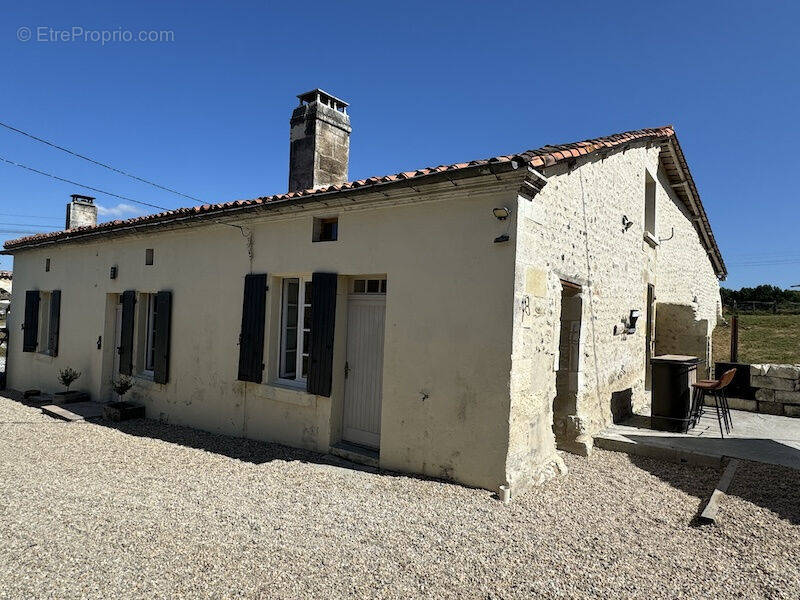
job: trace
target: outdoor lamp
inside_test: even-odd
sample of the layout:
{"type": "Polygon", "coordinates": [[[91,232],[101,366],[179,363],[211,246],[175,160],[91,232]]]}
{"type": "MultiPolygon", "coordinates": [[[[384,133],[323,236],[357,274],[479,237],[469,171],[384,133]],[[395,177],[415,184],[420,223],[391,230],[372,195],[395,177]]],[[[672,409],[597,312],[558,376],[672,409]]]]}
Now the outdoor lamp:
{"type": "Polygon", "coordinates": [[[492,212],[495,217],[496,218],[501,221],[507,219],[511,212],[510,208],[502,207],[494,208],[492,212]]]}
{"type": "Polygon", "coordinates": [[[628,331],[632,333],[636,328],[636,324],[640,316],[640,310],[631,310],[630,312],[628,326],[628,331]]]}

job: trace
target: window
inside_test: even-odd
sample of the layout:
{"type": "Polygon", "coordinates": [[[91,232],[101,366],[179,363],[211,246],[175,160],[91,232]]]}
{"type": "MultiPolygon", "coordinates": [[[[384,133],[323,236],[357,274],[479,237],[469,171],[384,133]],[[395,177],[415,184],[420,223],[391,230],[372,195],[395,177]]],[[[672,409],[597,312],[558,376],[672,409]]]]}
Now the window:
{"type": "Polygon", "coordinates": [[[281,347],[279,375],[281,379],[300,382],[305,382],[308,372],[311,331],[311,292],[312,284],[309,278],[283,278],[282,289],[281,331],[281,347]]]}
{"type": "Polygon", "coordinates": [[[45,271],[48,272],[50,271],[51,265],[51,260],[50,258],[46,258],[45,265],[45,271]]]}
{"type": "Polygon", "coordinates": [[[39,337],[37,345],[38,352],[48,355],[51,353],[49,340],[50,334],[50,318],[51,292],[40,292],[39,315],[39,324],[38,335],[39,337]]]}
{"type": "Polygon", "coordinates": [[[645,229],[645,233],[655,238],[655,223],[656,201],[656,183],[647,170],[645,173],[645,218],[644,223],[645,229]]]}
{"type": "Polygon", "coordinates": [[[156,303],[156,294],[147,294],[146,315],[146,335],[145,340],[146,342],[144,356],[144,371],[152,373],[154,369],[154,355],[156,336],[155,324],[157,312],[156,303]]]}
{"type": "Polygon", "coordinates": [[[145,254],[145,264],[148,266],[152,266],[154,263],[154,249],[150,248],[151,249],[146,249],[145,254]]]}
{"type": "Polygon", "coordinates": [[[315,218],[314,223],[312,241],[316,242],[335,241],[338,239],[338,217],[332,217],[330,218],[315,218]]]}
{"type": "Polygon", "coordinates": [[[138,372],[152,378],[154,372],[156,337],[156,328],[155,330],[157,312],[156,293],[140,293],[137,304],[137,343],[136,361],[138,372]]]}
{"type": "Polygon", "coordinates": [[[357,294],[386,294],[387,287],[387,283],[386,279],[378,278],[358,278],[353,280],[353,284],[352,293],[357,294]]]}

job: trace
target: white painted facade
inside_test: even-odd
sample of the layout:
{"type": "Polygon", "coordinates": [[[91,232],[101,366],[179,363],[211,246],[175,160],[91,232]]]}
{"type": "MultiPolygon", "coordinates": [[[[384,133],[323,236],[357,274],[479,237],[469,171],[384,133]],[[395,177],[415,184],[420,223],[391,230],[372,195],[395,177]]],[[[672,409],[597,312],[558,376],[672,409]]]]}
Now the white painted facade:
{"type": "MultiPolygon", "coordinates": [[[[69,365],[84,373],[75,386],[100,399],[109,399],[115,361],[114,344],[118,295],[129,289],[142,294],[172,291],[172,310],[169,382],[157,385],[145,373],[138,353],[131,399],[144,403],[150,418],[236,436],[272,441],[324,452],[343,439],[344,427],[375,434],[375,410],[379,411],[378,437],[363,436],[364,445],[377,447],[382,468],[439,477],[493,490],[508,482],[514,493],[558,470],[553,418],[562,279],[580,285],[583,303],[577,409],[563,429],[588,451],[592,433],[611,421],[611,395],[630,389],[634,406],[644,402],[645,356],[644,314],[648,283],[654,285],[658,302],[684,308],[679,321],[661,323],[665,339],[681,344],[677,329],[705,332],[700,346],[695,340],[689,349],[707,352],[719,305],[718,281],[689,215],[660,174],[658,148],[641,144],[602,159],[582,158],[571,171],[561,165],[542,171],[548,182],[531,201],[519,195],[526,169],[447,182],[370,192],[354,199],[302,204],[285,210],[222,217],[217,221],[14,251],[15,309],[11,318],[9,387],[57,389],[56,371],[69,365]],[[313,395],[280,379],[282,279],[307,277],[320,270],[339,274],[331,397],[313,395]],[[237,381],[238,340],[242,315],[243,278],[248,273],[268,273],[264,384],[237,381]],[[20,329],[25,290],[61,290],[60,350],[57,357],[22,352],[20,329]],[[383,320],[382,337],[364,337],[367,356],[375,358],[379,343],[382,354],[359,393],[349,400],[345,371],[351,358],[360,361],[353,320],[366,319],[372,330],[383,320]],[[672,237],[653,247],[644,239],[645,172],[657,182],[655,238],[672,237]],[[386,294],[369,301],[351,293],[354,278],[386,279],[386,294]],[[338,216],[338,241],[313,243],[314,218],[338,216]],[[643,311],[636,332],[614,335],[614,330],[633,309],[643,311]],[[512,209],[509,219],[498,222],[491,210],[504,206],[512,209]],[[153,249],[153,265],[145,265],[145,249],[153,249]],[[349,410],[373,411],[361,420],[349,410]],[[623,232],[623,214],[634,224],[623,232]],[[117,279],[109,279],[110,267],[117,266],[117,279]],[[511,241],[494,243],[505,232],[511,241]]],[[[137,326],[135,348],[142,347],[147,327],[137,326]]]]}

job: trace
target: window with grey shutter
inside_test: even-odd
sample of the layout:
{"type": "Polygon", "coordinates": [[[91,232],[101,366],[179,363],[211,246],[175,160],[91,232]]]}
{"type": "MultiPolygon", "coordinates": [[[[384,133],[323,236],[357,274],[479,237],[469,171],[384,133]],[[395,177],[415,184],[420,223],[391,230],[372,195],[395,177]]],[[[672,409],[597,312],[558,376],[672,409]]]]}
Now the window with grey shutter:
{"type": "Polygon", "coordinates": [[[156,294],[155,321],[155,333],[153,365],[153,378],[155,382],[163,384],[167,383],[169,372],[170,336],[171,318],[171,291],[160,291],[156,294]]]}
{"type": "Polygon", "coordinates": [[[307,391],[316,395],[329,397],[331,392],[336,303],[337,283],[337,273],[313,273],[312,279],[311,342],[310,361],[307,382],[307,391]]]}
{"type": "Polygon", "coordinates": [[[264,366],[264,336],[266,305],[267,274],[249,274],[245,276],[244,287],[242,316],[239,340],[239,353],[238,380],[262,383],[264,366]]]}
{"type": "Polygon", "coordinates": [[[133,370],[133,351],[134,329],[134,319],[136,298],[136,294],[134,290],[129,290],[122,293],[122,307],[120,345],[117,351],[120,357],[119,366],[119,373],[125,375],[131,375],[133,370]]]}
{"type": "Polygon", "coordinates": [[[23,330],[23,352],[35,352],[38,344],[38,329],[39,315],[40,293],[38,290],[27,290],[25,293],[25,304],[23,330]]]}
{"type": "Polygon", "coordinates": [[[48,340],[48,354],[52,356],[57,356],[59,347],[60,313],[61,290],[55,290],[51,292],[50,299],[49,325],[48,340]]]}

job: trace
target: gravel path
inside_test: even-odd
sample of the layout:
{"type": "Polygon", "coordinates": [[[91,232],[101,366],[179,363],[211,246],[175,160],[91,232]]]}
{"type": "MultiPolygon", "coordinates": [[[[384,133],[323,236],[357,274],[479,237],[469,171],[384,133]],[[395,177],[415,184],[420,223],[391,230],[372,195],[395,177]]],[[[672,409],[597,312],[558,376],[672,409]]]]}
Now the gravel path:
{"type": "Polygon", "coordinates": [[[487,492],[422,479],[343,468],[318,455],[277,446],[222,437],[148,421],[133,421],[117,429],[101,424],[57,422],[30,408],[0,397],[0,598],[179,598],[183,597],[310,598],[460,598],[564,597],[575,598],[797,598],[800,590],[800,472],[743,462],[721,509],[721,526],[694,528],[692,520],[719,478],[720,472],[597,451],[589,461],[568,455],[569,475],[535,490],[504,507],[487,492]]]}

